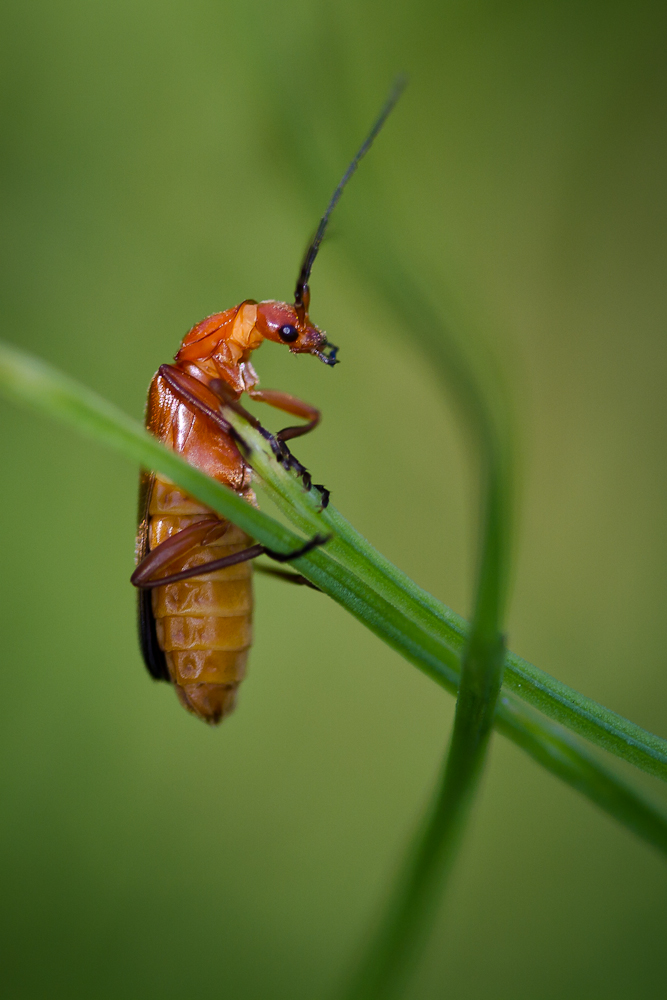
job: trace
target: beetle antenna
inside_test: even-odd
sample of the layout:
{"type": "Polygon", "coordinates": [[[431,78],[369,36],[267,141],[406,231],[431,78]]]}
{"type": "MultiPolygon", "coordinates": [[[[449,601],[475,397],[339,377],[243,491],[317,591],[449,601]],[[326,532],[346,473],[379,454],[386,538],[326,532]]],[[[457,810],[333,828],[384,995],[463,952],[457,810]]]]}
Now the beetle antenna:
{"type": "Polygon", "coordinates": [[[360,161],[369,149],[401,95],[407,83],[406,76],[400,76],[396,80],[386,102],[366,138],[348,167],[336,189],[324,214],[321,219],[314,237],[306,251],[297,282],[295,292],[295,307],[308,309],[309,291],[308,283],[313,264],[321,244],[331,215],[347,183],[357,168],[360,161]]]}

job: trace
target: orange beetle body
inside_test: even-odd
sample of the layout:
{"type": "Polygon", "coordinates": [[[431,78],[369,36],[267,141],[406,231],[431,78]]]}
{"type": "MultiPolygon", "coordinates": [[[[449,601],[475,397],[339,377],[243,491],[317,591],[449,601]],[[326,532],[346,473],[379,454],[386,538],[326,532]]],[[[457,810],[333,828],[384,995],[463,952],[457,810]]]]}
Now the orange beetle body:
{"type": "MultiPolygon", "coordinates": [[[[145,662],[152,677],[173,683],[182,705],[206,722],[216,724],[233,710],[239,684],[243,678],[252,636],[251,560],[264,553],[281,562],[296,558],[327,540],[318,535],[287,557],[255,543],[242,531],[156,473],[142,473],[136,555],[137,567],[131,581],[139,590],[140,641],[145,662]]],[[[308,317],[310,272],[330,216],[349,177],[379,131],[403,87],[399,83],[338,186],[304,258],[296,286],[294,303],[246,300],[234,308],[209,316],[191,329],[184,338],[173,365],[162,365],[150,384],[145,425],[160,440],[193,465],[255,505],[250,470],[236,444],[231,428],[219,413],[222,404],[237,407],[242,393],[307,421],[279,432],[273,440],[278,455],[301,474],[307,489],[312,488],[309,475],[290,454],[283,442],[314,429],[320,418],[319,410],[283,392],[257,389],[258,378],[249,357],[266,339],[288,345],[291,352],[312,354],[328,365],[335,366],[337,349],[308,317]]],[[[329,493],[321,487],[323,505],[329,493]]]]}
{"type": "MultiPolygon", "coordinates": [[[[215,412],[226,398],[220,396],[222,382],[230,398],[238,398],[243,391],[317,423],[317,410],[285,394],[255,392],[258,380],[249,356],[266,339],[289,342],[292,352],[317,353],[331,365],[336,360],[324,334],[309,322],[304,310],[300,319],[294,307],[280,302],[246,303],[207,318],[188,331],[172,366],[163,366],[150,383],[146,412],[146,427],[160,440],[194,466],[255,504],[250,471],[232,438],[205,413],[191,407],[165,377],[167,367],[188,377],[201,402],[215,412]],[[280,337],[280,329],[287,333],[287,341],[280,337]]],[[[247,561],[140,591],[140,629],[144,656],[151,675],[174,683],[181,704],[204,720],[215,724],[232,711],[251,645],[252,592],[251,563],[247,561]]],[[[137,541],[137,563],[145,565],[146,556],[167,540],[196,525],[209,529],[203,538],[191,535],[193,545],[161,562],[158,568],[168,566],[170,576],[249,549],[251,538],[157,474],[143,474],[140,493],[140,517],[137,541]]],[[[154,581],[155,562],[149,578],[154,581]]]]}

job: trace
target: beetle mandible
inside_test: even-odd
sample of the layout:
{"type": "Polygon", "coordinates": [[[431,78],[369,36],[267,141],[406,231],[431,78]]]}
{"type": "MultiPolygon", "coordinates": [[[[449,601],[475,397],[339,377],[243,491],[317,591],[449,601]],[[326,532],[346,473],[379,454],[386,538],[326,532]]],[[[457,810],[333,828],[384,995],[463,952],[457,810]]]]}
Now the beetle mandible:
{"type": "MultiPolygon", "coordinates": [[[[234,710],[239,683],[243,679],[251,641],[251,561],[263,553],[281,562],[292,561],[328,539],[318,535],[287,556],[268,550],[156,472],[141,472],[135,572],[130,580],[138,589],[140,640],[145,665],[154,678],[172,683],[184,708],[214,726],[234,710]]],[[[186,335],[172,365],[162,365],[150,383],[146,411],[146,428],[184,459],[254,504],[250,470],[235,442],[233,431],[220,414],[221,405],[237,405],[242,393],[307,422],[278,432],[274,440],[280,458],[295,467],[310,490],[310,476],[290,454],[285,442],[313,430],[320,421],[320,410],[284,392],[258,389],[259,380],[249,356],[266,340],[288,345],[291,353],[309,353],[333,367],[338,350],[309,318],[309,276],[331,214],[345,186],[382,127],[404,87],[399,81],[336,189],[305,254],[296,285],[293,303],[247,300],[229,310],[211,315],[194,326],[186,335]]],[[[329,492],[319,486],[325,506],[329,492]]]]}

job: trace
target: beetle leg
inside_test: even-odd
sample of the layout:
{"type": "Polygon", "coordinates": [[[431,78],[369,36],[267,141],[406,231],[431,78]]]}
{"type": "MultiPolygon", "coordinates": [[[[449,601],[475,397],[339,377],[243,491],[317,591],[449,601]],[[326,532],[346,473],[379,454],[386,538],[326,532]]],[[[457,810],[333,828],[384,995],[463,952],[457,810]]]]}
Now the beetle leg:
{"type": "Polygon", "coordinates": [[[137,577],[136,572],[130,580],[137,587],[144,589],[151,589],[156,587],[178,582],[182,580],[206,574],[256,558],[265,553],[264,547],[260,543],[222,558],[215,560],[171,574],[155,578],[137,577]]]}
{"type": "Polygon", "coordinates": [[[206,397],[208,388],[196,378],[172,365],[160,365],[158,374],[170,387],[179,398],[193,409],[209,417],[223,432],[229,436],[238,444],[245,448],[245,444],[230,424],[226,421],[218,410],[214,408],[206,397]]]}
{"type": "MultiPolygon", "coordinates": [[[[179,555],[202,542],[191,541],[195,533],[183,542],[178,552],[172,550],[150,562],[152,556],[157,555],[162,547],[174,542],[173,549],[177,548],[176,541],[184,534],[194,528],[200,528],[202,522],[197,522],[163,542],[145,558],[130,579],[137,588],[149,589],[206,574],[256,558],[261,555],[266,554],[277,561],[283,563],[297,559],[330,540],[330,536],[316,535],[298,548],[288,553],[281,553],[260,544],[256,544],[240,551],[218,559],[168,575],[158,577],[154,576],[156,569],[166,565],[179,555]]],[[[210,528],[211,536],[200,530],[200,537],[207,541],[215,536],[210,528]]]]}
{"type": "MultiPolygon", "coordinates": [[[[312,479],[308,471],[292,454],[285,442],[288,438],[303,435],[316,427],[321,417],[320,411],[310,405],[288,394],[273,390],[248,390],[248,394],[255,400],[262,401],[298,416],[312,417],[306,425],[286,428],[274,436],[250,413],[245,409],[221,380],[215,379],[209,383],[209,388],[219,396],[224,405],[232,409],[243,417],[268,440],[277,460],[287,468],[295,471],[301,478],[307,491],[313,487],[312,479]]],[[[330,491],[319,483],[314,485],[321,495],[321,508],[325,509],[329,503],[330,491]]]]}
{"type": "Polygon", "coordinates": [[[318,592],[322,592],[319,588],[305,577],[300,574],[295,573],[260,564],[256,564],[255,570],[266,575],[273,576],[291,584],[308,586],[310,588],[318,592]]]}
{"type": "MultiPolygon", "coordinates": [[[[307,420],[307,424],[284,428],[275,435],[276,440],[285,441],[309,433],[319,424],[321,417],[321,412],[312,405],[289,394],[276,390],[264,390],[251,388],[246,390],[251,399],[265,403],[284,412],[307,420]]],[[[254,416],[244,409],[222,380],[216,379],[210,381],[210,388],[221,398],[224,403],[246,418],[252,425],[258,429],[264,430],[259,422],[254,416]]]]}
{"type": "MultiPolygon", "coordinates": [[[[192,376],[171,365],[161,365],[159,374],[182,400],[192,408],[206,415],[247,454],[248,446],[224,417],[212,407],[204,397],[202,391],[208,389],[218,396],[223,404],[233,409],[244,417],[270,441],[277,459],[287,467],[293,469],[302,479],[307,491],[312,488],[312,479],[306,468],[294,457],[285,443],[287,439],[305,434],[317,426],[321,415],[316,408],[288,394],[273,390],[249,390],[251,398],[262,401],[298,416],[311,417],[310,421],[303,426],[286,428],[275,436],[271,435],[252,414],[248,413],[227,389],[222,380],[212,379],[207,388],[192,376]]],[[[323,510],[329,503],[329,490],[322,485],[316,484],[322,498],[321,504],[323,510]]]]}
{"type": "Polygon", "coordinates": [[[264,552],[277,562],[282,563],[290,562],[299,558],[316,548],[330,541],[333,536],[316,534],[301,546],[289,553],[281,553],[264,546],[262,546],[264,552]]]}
{"type": "MultiPolygon", "coordinates": [[[[294,457],[285,443],[288,440],[305,435],[317,427],[321,419],[321,412],[312,405],[289,394],[275,390],[260,390],[252,389],[247,392],[252,399],[262,402],[288,413],[307,420],[306,424],[298,426],[290,426],[283,429],[274,436],[283,461],[286,466],[295,470],[301,477],[307,490],[313,487],[311,476],[302,464],[294,457]]],[[[321,494],[321,505],[323,510],[329,503],[329,490],[317,483],[315,487],[321,494]]]]}
{"type": "Polygon", "coordinates": [[[321,417],[321,412],[313,406],[289,394],[276,390],[249,389],[247,394],[254,400],[263,402],[282,411],[301,418],[307,420],[307,424],[287,427],[277,433],[276,438],[280,441],[285,441],[309,433],[319,424],[321,417]]]}
{"type": "Polygon", "coordinates": [[[191,550],[201,545],[207,544],[223,535],[229,529],[229,522],[208,518],[194,523],[170,536],[149,552],[136,568],[131,578],[131,582],[138,587],[143,587],[149,581],[155,578],[156,573],[165,568],[177,558],[186,554],[191,550]]]}

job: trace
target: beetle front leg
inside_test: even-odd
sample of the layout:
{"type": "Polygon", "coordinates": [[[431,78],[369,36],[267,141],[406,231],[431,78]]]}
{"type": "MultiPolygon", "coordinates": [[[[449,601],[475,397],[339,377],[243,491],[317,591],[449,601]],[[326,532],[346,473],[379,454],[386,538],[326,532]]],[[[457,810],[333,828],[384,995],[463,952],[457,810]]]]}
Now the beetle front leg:
{"type": "Polygon", "coordinates": [[[250,389],[247,394],[254,400],[263,402],[282,411],[303,419],[307,421],[305,425],[292,426],[285,428],[277,433],[276,438],[282,442],[308,433],[315,429],[321,419],[321,413],[318,409],[302,400],[281,391],[268,389],[264,390],[250,389]]]}
{"type": "Polygon", "coordinates": [[[305,425],[285,428],[274,436],[264,428],[254,415],[250,414],[233,395],[223,381],[215,379],[210,382],[209,387],[220,399],[224,406],[228,406],[244,418],[270,442],[277,460],[300,476],[306,489],[310,491],[313,486],[321,493],[321,509],[326,508],[329,501],[330,491],[321,484],[313,484],[309,472],[293,455],[285,442],[291,438],[301,436],[313,430],[322,418],[319,410],[307,403],[286,393],[275,390],[247,390],[249,396],[254,400],[266,403],[284,411],[309,420],[305,425]]]}
{"type": "MultiPolygon", "coordinates": [[[[294,469],[301,477],[307,490],[310,490],[313,484],[309,472],[294,457],[285,443],[288,440],[307,434],[317,427],[321,419],[321,412],[314,406],[289,394],[276,390],[260,390],[250,389],[247,394],[254,400],[263,402],[280,410],[308,421],[303,425],[285,427],[274,436],[277,443],[285,465],[294,469]]],[[[327,507],[329,500],[329,490],[320,484],[315,484],[315,488],[322,494],[322,509],[327,507]]]]}

